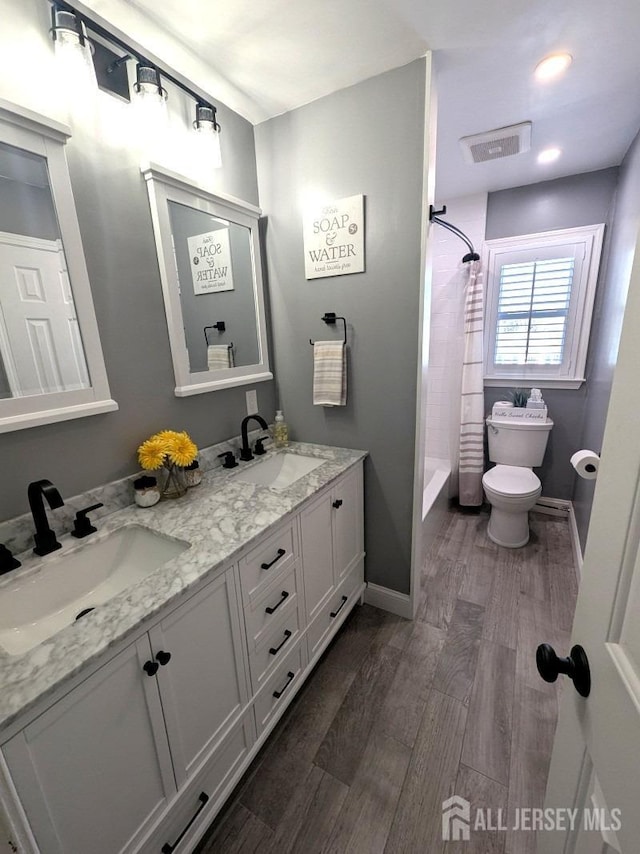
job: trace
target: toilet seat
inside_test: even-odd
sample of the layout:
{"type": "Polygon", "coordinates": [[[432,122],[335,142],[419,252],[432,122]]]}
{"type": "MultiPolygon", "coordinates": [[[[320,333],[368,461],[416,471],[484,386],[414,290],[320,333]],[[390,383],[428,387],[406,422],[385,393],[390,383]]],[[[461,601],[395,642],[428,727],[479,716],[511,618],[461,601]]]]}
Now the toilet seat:
{"type": "Polygon", "coordinates": [[[482,480],[485,487],[490,489],[499,496],[524,498],[536,495],[541,488],[541,482],[531,469],[523,467],[504,465],[497,465],[485,473],[482,480]]]}

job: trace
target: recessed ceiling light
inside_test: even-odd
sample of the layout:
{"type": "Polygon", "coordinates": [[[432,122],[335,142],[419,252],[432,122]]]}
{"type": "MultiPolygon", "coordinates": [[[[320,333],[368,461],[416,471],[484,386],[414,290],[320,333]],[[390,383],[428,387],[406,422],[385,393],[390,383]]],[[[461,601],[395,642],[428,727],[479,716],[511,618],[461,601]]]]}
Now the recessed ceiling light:
{"type": "Polygon", "coordinates": [[[551,80],[559,76],[568,68],[572,61],[572,56],[567,53],[560,53],[551,55],[545,58],[536,66],[534,74],[537,79],[541,81],[546,81],[551,80]]]}
{"type": "Polygon", "coordinates": [[[560,148],[555,147],[551,147],[542,151],[538,154],[537,161],[541,164],[548,164],[553,162],[559,158],[562,152],[560,148]]]}

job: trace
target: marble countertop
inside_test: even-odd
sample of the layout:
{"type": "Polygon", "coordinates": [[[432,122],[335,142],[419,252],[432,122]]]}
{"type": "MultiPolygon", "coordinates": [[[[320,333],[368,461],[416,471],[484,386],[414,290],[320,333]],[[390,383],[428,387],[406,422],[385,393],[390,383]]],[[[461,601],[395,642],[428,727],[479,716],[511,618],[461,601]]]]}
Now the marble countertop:
{"type": "Polygon", "coordinates": [[[276,525],[288,514],[295,511],[308,499],[366,456],[366,452],[304,443],[291,443],[289,450],[322,459],[326,462],[281,491],[240,481],[233,476],[280,452],[271,450],[267,455],[233,470],[217,468],[204,474],[202,484],[189,490],[181,499],[161,502],[150,508],[140,508],[133,504],[98,520],[99,532],[81,542],[67,534],[59,538],[63,548],[46,558],[37,558],[28,552],[18,556],[24,566],[7,576],[0,587],[37,572],[46,572],[48,562],[62,560],[69,551],[83,548],[123,526],[137,524],[189,543],[190,547],[145,578],[23,655],[0,654],[0,728],[5,728],[19,716],[44,699],[167,606],[179,604],[181,598],[207,577],[213,579],[218,571],[232,562],[237,554],[276,525]]]}

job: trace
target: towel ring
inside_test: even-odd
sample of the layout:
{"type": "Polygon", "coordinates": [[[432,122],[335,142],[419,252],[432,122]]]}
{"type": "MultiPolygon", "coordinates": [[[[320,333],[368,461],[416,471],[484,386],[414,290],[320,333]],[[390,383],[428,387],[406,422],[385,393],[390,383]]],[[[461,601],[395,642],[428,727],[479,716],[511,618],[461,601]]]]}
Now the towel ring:
{"type": "MultiPolygon", "coordinates": [[[[344,340],[345,346],[347,343],[347,331],[346,320],[344,317],[338,316],[333,312],[326,312],[324,316],[320,319],[324,322],[329,325],[334,325],[337,320],[342,320],[344,325],[344,340]]],[[[309,338],[309,342],[311,346],[314,346],[314,342],[309,338]]]]}
{"type": "Polygon", "coordinates": [[[208,347],[209,341],[207,335],[207,331],[212,329],[216,329],[219,333],[223,333],[226,329],[226,325],[224,321],[219,321],[212,325],[204,327],[204,332],[205,340],[208,347]]]}

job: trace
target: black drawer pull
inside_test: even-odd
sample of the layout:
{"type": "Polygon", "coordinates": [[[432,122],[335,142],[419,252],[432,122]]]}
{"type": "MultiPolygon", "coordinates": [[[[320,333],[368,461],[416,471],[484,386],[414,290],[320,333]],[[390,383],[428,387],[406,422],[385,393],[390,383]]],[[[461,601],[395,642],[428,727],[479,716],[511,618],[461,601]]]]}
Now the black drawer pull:
{"type": "Polygon", "coordinates": [[[340,612],[349,598],[345,595],[343,595],[341,600],[341,604],[340,605],[336,611],[330,613],[330,618],[335,618],[340,612]]]}
{"type": "Polygon", "coordinates": [[[270,568],[280,559],[286,554],[286,550],[282,548],[278,549],[276,557],[269,563],[262,563],[260,567],[264,570],[268,570],[270,568]]]}
{"type": "Polygon", "coordinates": [[[284,638],[281,642],[279,646],[270,648],[268,652],[272,655],[276,655],[284,645],[291,636],[292,632],[287,629],[284,633],[284,638]]]}
{"type": "Polygon", "coordinates": [[[147,661],[143,666],[143,670],[150,676],[154,676],[157,672],[159,668],[159,663],[152,661],[147,661]]]}
{"type": "Polygon", "coordinates": [[[165,666],[170,661],[171,657],[171,653],[161,650],[154,656],[158,662],[161,666],[165,666]]]}
{"type": "Polygon", "coordinates": [[[334,508],[338,509],[342,506],[343,502],[343,500],[342,499],[338,499],[334,501],[332,505],[334,508]]]}
{"type": "Polygon", "coordinates": [[[195,813],[182,831],[179,836],[173,844],[169,843],[164,844],[161,849],[161,854],[171,854],[177,847],[208,801],[209,797],[205,792],[201,792],[198,797],[199,805],[195,813]]]}
{"type": "Polygon", "coordinates": [[[274,691],[272,696],[277,699],[281,697],[295,676],[294,672],[289,671],[287,675],[288,677],[287,681],[283,687],[280,691],[274,691]]]}
{"type": "Polygon", "coordinates": [[[271,607],[270,606],[265,608],[265,612],[268,614],[272,614],[282,605],[284,601],[288,598],[289,594],[288,592],[283,590],[281,594],[281,598],[275,606],[271,607]]]}

